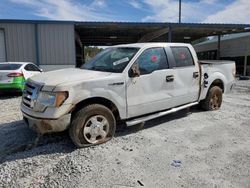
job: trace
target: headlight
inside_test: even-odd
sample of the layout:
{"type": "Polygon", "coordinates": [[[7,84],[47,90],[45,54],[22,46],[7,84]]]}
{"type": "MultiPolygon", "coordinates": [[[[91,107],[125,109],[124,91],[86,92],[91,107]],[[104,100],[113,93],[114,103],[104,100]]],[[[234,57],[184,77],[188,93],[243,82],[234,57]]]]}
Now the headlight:
{"type": "Polygon", "coordinates": [[[45,106],[52,106],[57,107],[61,106],[63,102],[67,99],[68,95],[68,93],[66,92],[45,92],[41,91],[39,94],[37,99],[37,103],[39,103],[45,106]]]}

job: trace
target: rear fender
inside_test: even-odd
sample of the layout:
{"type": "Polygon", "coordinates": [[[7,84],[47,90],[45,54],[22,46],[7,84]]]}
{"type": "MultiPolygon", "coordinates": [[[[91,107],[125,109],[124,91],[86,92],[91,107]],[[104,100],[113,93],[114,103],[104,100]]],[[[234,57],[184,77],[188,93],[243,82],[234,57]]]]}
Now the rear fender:
{"type": "MultiPolygon", "coordinates": [[[[221,73],[219,72],[215,72],[217,73],[208,74],[208,78],[206,80],[204,77],[204,81],[202,85],[202,90],[200,99],[202,100],[205,99],[208,92],[212,85],[214,85],[214,82],[217,81],[221,81],[223,87],[222,88],[223,91],[226,90],[226,84],[225,86],[226,81],[226,77],[221,73]]],[[[222,86],[217,85],[220,87],[222,86]]]]}

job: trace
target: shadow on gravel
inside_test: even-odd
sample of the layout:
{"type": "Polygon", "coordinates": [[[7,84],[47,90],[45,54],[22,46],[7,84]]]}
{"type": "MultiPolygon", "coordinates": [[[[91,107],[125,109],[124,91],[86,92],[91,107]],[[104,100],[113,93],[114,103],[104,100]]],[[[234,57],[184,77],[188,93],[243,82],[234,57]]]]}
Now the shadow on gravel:
{"type": "Polygon", "coordinates": [[[0,163],[4,162],[27,158],[35,156],[42,155],[61,153],[67,153],[71,152],[76,149],[76,148],[71,141],[67,133],[68,132],[63,132],[59,133],[43,135],[35,145],[34,144],[36,139],[38,135],[33,131],[28,128],[22,121],[14,121],[10,123],[0,124],[0,163]]]}
{"type": "Polygon", "coordinates": [[[0,100],[2,100],[14,98],[22,96],[22,92],[3,92],[5,93],[0,92],[0,100]]]}
{"type": "Polygon", "coordinates": [[[200,113],[205,112],[202,110],[198,108],[200,107],[197,106],[196,106],[186,109],[170,114],[154,119],[145,122],[144,126],[139,125],[135,125],[130,127],[125,127],[127,126],[123,125],[117,129],[116,137],[123,136],[130,134],[132,134],[140,130],[147,129],[152,127],[157,126],[163,123],[170,122],[174,120],[184,118],[193,113],[200,113]]]}
{"type": "MultiPolygon", "coordinates": [[[[51,154],[64,153],[69,153],[75,150],[76,148],[69,138],[67,131],[63,132],[43,135],[35,145],[34,144],[37,137],[37,134],[31,130],[21,121],[15,121],[10,123],[0,124],[0,163],[21,159],[28,158],[35,156],[51,154]]],[[[177,119],[184,118],[188,115],[192,113],[201,112],[197,107],[192,107],[194,108],[184,110],[155,119],[146,122],[144,127],[139,126],[135,125],[136,126],[127,127],[124,125],[118,125],[116,135],[116,137],[119,137],[135,133],[140,130],[147,129],[161,124],[166,122],[170,122],[177,119]]]]}

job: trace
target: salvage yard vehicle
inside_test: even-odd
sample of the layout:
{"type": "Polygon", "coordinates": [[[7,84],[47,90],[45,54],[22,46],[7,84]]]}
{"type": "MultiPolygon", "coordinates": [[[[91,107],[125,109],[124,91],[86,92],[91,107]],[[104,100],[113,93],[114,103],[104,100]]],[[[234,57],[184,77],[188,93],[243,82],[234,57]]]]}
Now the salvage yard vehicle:
{"type": "Polygon", "coordinates": [[[137,43],[131,44],[114,46],[106,49],[101,52],[90,61],[83,65],[82,69],[72,68],[48,72],[44,74],[30,78],[26,83],[21,105],[21,109],[24,117],[24,121],[33,129],[42,134],[52,132],[57,132],[69,129],[70,136],[76,146],[83,147],[100,144],[109,140],[114,136],[116,128],[122,122],[126,122],[127,126],[131,126],[171,113],[199,104],[206,110],[216,110],[220,108],[222,101],[222,94],[230,91],[234,85],[235,77],[235,63],[231,61],[198,61],[196,53],[190,44],[180,43],[137,43]]]}
{"type": "Polygon", "coordinates": [[[21,91],[24,89],[25,81],[30,77],[39,74],[41,74],[42,70],[38,68],[35,64],[27,62],[2,62],[4,63],[0,63],[0,92],[5,91],[21,91]]]}

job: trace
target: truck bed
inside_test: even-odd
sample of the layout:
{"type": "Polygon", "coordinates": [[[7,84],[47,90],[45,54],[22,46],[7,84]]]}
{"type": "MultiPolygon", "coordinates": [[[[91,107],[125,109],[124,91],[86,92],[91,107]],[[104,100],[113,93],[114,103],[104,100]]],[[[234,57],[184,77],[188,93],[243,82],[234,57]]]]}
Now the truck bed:
{"type": "Polygon", "coordinates": [[[224,60],[199,60],[199,63],[202,64],[225,64],[234,63],[234,61],[224,60]]]}
{"type": "Polygon", "coordinates": [[[234,74],[235,76],[235,63],[234,61],[222,60],[200,60],[199,63],[200,63],[203,77],[202,78],[202,83],[208,83],[202,85],[202,90],[200,98],[200,100],[205,99],[207,93],[209,88],[207,87],[206,86],[206,85],[210,85],[213,81],[217,80],[221,80],[224,87],[223,92],[225,93],[229,92],[232,88],[233,82],[234,84],[235,79],[234,74]],[[204,76],[205,74],[207,77],[206,79],[204,76]]]}

